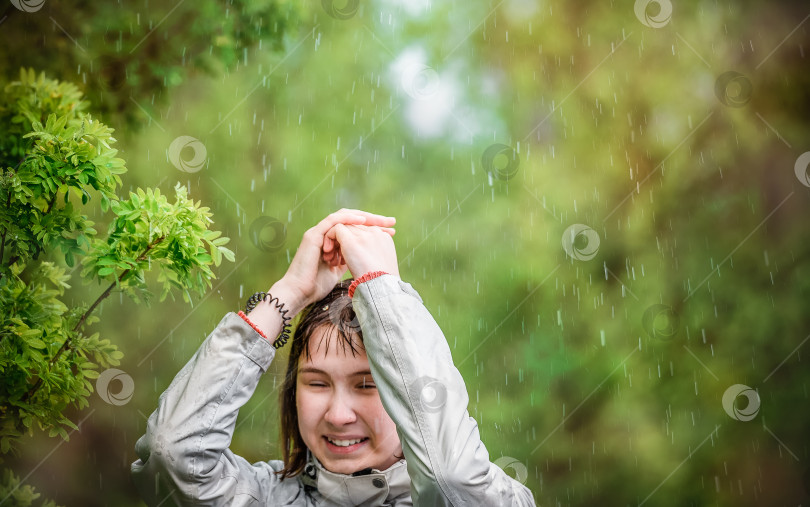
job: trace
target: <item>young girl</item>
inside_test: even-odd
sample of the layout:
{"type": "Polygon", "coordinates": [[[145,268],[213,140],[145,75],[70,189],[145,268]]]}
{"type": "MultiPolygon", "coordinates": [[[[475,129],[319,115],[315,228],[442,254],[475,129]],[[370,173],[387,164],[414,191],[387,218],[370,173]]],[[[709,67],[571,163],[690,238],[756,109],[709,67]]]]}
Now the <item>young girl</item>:
{"type": "Polygon", "coordinates": [[[392,236],[395,219],[355,210],[339,210],[306,232],[286,274],[266,293],[258,293],[249,299],[248,314],[227,314],[159,399],[158,409],[149,418],[146,433],[135,445],[139,458],[132,466],[133,479],[148,504],[211,505],[369,506],[444,505],[534,506],[531,492],[490,461],[474,419],[467,413],[467,391],[442,333],[415,290],[400,279],[392,236]],[[292,341],[287,373],[281,395],[282,460],[251,464],[228,449],[240,406],[247,402],[280,346],[287,342],[289,319],[304,311],[292,341]],[[357,280],[340,282],[348,269],[357,280]]]}

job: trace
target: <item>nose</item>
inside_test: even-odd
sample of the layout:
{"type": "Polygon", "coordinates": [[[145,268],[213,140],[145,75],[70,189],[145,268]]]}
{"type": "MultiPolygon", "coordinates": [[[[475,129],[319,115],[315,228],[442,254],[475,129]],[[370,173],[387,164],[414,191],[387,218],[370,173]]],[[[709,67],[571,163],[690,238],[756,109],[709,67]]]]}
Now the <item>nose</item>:
{"type": "Polygon", "coordinates": [[[336,391],[335,391],[330,400],[328,409],[323,418],[329,423],[335,426],[342,426],[355,422],[357,418],[350,395],[336,391]]]}

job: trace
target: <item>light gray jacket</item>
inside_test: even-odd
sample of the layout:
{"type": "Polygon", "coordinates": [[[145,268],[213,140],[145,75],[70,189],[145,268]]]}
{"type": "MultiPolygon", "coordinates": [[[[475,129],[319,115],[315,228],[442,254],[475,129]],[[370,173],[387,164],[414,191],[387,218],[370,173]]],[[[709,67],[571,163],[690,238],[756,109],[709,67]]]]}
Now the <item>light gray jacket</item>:
{"type": "Polygon", "coordinates": [[[450,350],[443,334],[412,286],[388,274],[359,285],[352,302],[359,320],[372,373],[385,410],[395,422],[405,458],[384,471],[373,470],[370,474],[357,476],[329,473],[314,457],[301,475],[281,481],[273,472],[284,467],[279,460],[251,464],[228,449],[239,409],[247,402],[274,357],[275,348],[234,313],[227,314],[161,396],[158,407],[148,420],[146,433],[135,445],[139,459],[130,467],[134,481],[148,505],[166,504],[226,506],[345,506],[349,505],[424,506],[535,506],[532,493],[490,461],[488,452],[480,439],[476,421],[467,412],[468,397],[462,377],[453,364],[450,350]]]}

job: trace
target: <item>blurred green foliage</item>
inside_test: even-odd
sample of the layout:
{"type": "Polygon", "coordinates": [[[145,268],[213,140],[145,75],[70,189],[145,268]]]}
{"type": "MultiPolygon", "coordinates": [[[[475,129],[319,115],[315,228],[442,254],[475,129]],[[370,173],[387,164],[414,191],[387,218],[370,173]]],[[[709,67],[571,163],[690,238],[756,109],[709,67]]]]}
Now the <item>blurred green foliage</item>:
{"type": "Polygon", "coordinates": [[[144,103],[147,108],[164,102],[168,90],[176,88],[196,72],[214,75],[248,64],[246,51],[256,44],[271,50],[280,48],[288,26],[296,22],[297,9],[287,0],[231,0],[224,2],[205,0],[192,3],[179,2],[169,3],[154,2],[140,5],[133,2],[47,2],[38,12],[26,13],[7,4],[2,16],[5,20],[3,31],[4,58],[0,60],[0,73],[9,77],[21,67],[45,69],[65,80],[81,82],[86,97],[95,105],[95,111],[113,125],[131,124],[140,112],[134,103],[144,103]]]}
{"type": "Polygon", "coordinates": [[[41,500],[41,494],[36,492],[34,488],[29,485],[25,485],[21,484],[20,479],[9,470],[7,469],[2,471],[3,476],[0,482],[0,497],[5,501],[10,500],[10,504],[19,507],[29,507],[35,504],[35,500],[40,507],[57,507],[57,504],[49,500],[41,500]]]}
{"type": "MultiPolygon", "coordinates": [[[[211,77],[191,72],[173,89],[168,81],[141,95],[161,100],[99,99],[142,123],[121,139],[129,166],[128,184],[171,189],[178,179],[211,207],[224,234],[234,238],[235,263],[191,310],[169,302],[149,310],[110,297],[98,327],[103,336],[118,335],[127,357],[121,367],[135,378],[136,394],[127,406],[98,408],[84,424],[87,436],[51,457],[41,470],[72,469],[79,482],[93,483],[102,469],[104,481],[95,488],[79,491],[57,477],[42,487],[61,502],[139,504],[127,476],[133,447],[158,396],[226,311],[236,311],[252,291],[266,289],[283,274],[303,232],[332,210],[348,206],[396,216],[401,275],[419,291],[448,339],[491,459],[515,459],[510,474],[523,471],[539,505],[795,505],[807,500],[808,373],[800,362],[810,324],[805,309],[810,291],[810,245],[806,242],[807,188],[793,173],[797,156],[807,151],[810,75],[806,71],[806,7],[799,3],[715,2],[675,3],[671,21],[658,29],[643,25],[630,3],[526,2],[516,0],[497,4],[362,3],[354,16],[337,20],[317,4],[304,5],[285,27],[283,51],[251,46],[226,73],[211,77]],[[193,174],[178,171],[164,155],[172,139],[184,134],[198,138],[208,150],[205,168],[193,174]],[[762,405],[755,419],[746,423],[728,416],[720,399],[733,383],[756,388],[762,405]],[[562,239],[573,224],[588,225],[598,236],[598,249],[589,261],[566,254],[562,239]],[[287,225],[282,247],[267,249],[251,240],[250,225],[267,215],[287,225]],[[739,96],[742,81],[717,89],[718,79],[732,70],[751,83],[750,95],[739,96]],[[495,143],[513,149],[488,165],[483,154],[495,143]],[[506,179],[501,171],[509,159],[518,161],[517,173],[506,179]]],[[[239,418],[231,449],[252,461],[278,458],[276,392],[286,361],[280,356],[239,418]]],[[[18,460],[16,470],[29,471],[51,449],[43,443],[18,460]]],[[[174,48],[189,43],[179,27],[162,38],[174,48]]],[[[63,53],[78,52],[53,28],[63,53]]],[[[578,236],[568,248],[590,249],[588,239],[578,236]]],[[[180,26],[179,9],[162,25],[180,26]]],[[[159,21],[172,7],[147,14],[159,21]]],[[[87,86],[104,74],[87,72],[87,86]]],[[[58,62],[43,61],[43,68],[61,68],[58,62]]],[[[137,84],[125,76],[121,89],[137,84]]]]}

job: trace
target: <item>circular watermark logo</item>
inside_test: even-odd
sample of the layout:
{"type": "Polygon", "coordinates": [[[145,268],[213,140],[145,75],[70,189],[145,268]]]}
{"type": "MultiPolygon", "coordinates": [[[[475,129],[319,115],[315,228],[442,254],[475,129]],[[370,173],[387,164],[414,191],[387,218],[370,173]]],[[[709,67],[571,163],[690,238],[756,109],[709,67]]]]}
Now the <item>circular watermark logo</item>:
{"type": "Polygon", "coordinates": [[[124,405],[130,401],[134,393],[134,382],[131,376],[119,369],[111,368],[102,372],[96,381],[96,390],[99,396],[102,400],[111,405],[120,406],[124,405]]]}
{"type": "Polygon", "coordinates": [[[562,245],[565,252],[575,260],[586,261],[590,260],[596,256],[600,245],[600,238],[595,230],[583,224],[573,224],[564,231],[562,238],[562,245]]]}
{"type": "Polygon", "coordinates": [[[482,165],[485,171],[492,173],[496,178],[506,181],[514,177],[517,173],[520,162],[517,152],[509,146],[497,143],[488,147],[484,152],[482,156],[482,165]]]}
{"type": "Polygon", "coordinates": [[[286,239],[286,225],[276,218],[265,216],[260,216],[251,223],[249,229],[249,234],[251,242],[260,250],[264,252],[275,252],[279,250],[284,246],[286,239]]]}
{"type": "Polygon", "coordinates": [[[19,10],[25,12],[30,13],[39,11],[43,6],[46,0],[10,0],[12,5],[19,10]]]}
{"type": "Polygon", "coordinates": [[[729,71],[720,75],[715,82],[715,94],[720,102],[726,106],[737,108],[745,106],[750,101],[753,89],[753,86],[750,80],[742,74],[735,71],[729,71]]]}
{"type": "Polygon", "coordinates": [[[425,411],[434,413],[439,412],[446,403],[448,395],[446,387],[437,379],[427,376],[422,376],[412,383],[411,387],[414,392],[418,393],[421,404],[425,411]]]}
{"type": "Polygon", "coordinates": [[[654,304],[646,309],[642,317],[642,326],[651,338],[662,341],[670,341],[677,333],[679,326],[679,318],[672,308],[666,305],[660,304],[654,304]]]}
{"type": "Polygon", "coordinates": [[[120,90],[127,85],[126,74],[127,76],[126,61],[113,55],[103,55],[91,62],[91,71],[96,77],[99,83],[107,90],[120,90]]]}
{"type": "Polygon", "coordinates": [[[179,136],[170,144],[168,152],[170,162],[179,170],[190,173],[194,173],[202,169],[207,157],[207,151],[203,143],[191,136],[179,136]],[[190,150],[191,154],[190,157],[187,155],[190,150]]]}
{"type": "Polygon", "coordinates": [[[810,166],[810,151],[804,153],[798,157],[795,164],[794,169],[796,176],[801,184],[805,186],[810,187],[810,174],[808,174],[808,166],[810,166]]]}
{"type": "Polygon", "coordinates": [[[660,28],[668,24],[671,20],[673,8],[670,0],[636,0],[634,7],[635,14],[638,20],[647,27],[656,28],[660,28]]]}
{"type": "Polygon", "coordinates": [[[342,1],[326,0],[322,0],[322,7],[327,14],[332,17],[339,20],[346,20],[352,18],[357,12],[359,8],[359,0],[346,0],[342,1]]]}
{"type": "Polygon", "coordinates": [[[722,397],[722,404],[725,411],[731,418],[740,421],[749,421],[756,417],[759,411],[760,405],[760,398],[758,394],[755,390],[748,386],[740,384],[736,384],[729,387],[724,393],[722,397]],[[741,397],[745,397],[747,400],[745,407],[738,407],[737,400],[741,397]]]}
{"type": "Polygon", "coordinates": [[[418,100],[425,100],[435,95],[439,88],[440,80],[438,73],[432,68],[422,63],[404,71],[402,75],[402,82],[403,90],[411,97],[418,100]]]}
{"type": "Polygon", "coordinates": [[[494,461],[494,464],[498,466],[506,472],[508,468],[514,470],[514,479],[521,484],[524,484],[528,476],[528,471],[526,466],[517,459],[508,456],[504,456],[494,461]]]}
{"type": "Polygon", "coordinates": [[[349,309],[348,305],[338,304],[330,304],[321,308],[322,311],[326,311],[328,318],[332,325],[339,327],[342,323],[343,329],[346,333],[360,333],[361,327],[355,311],[349,309]],[[348,320],[346,312],[352,312],[352,317],[350,321],[348,320]]]}

